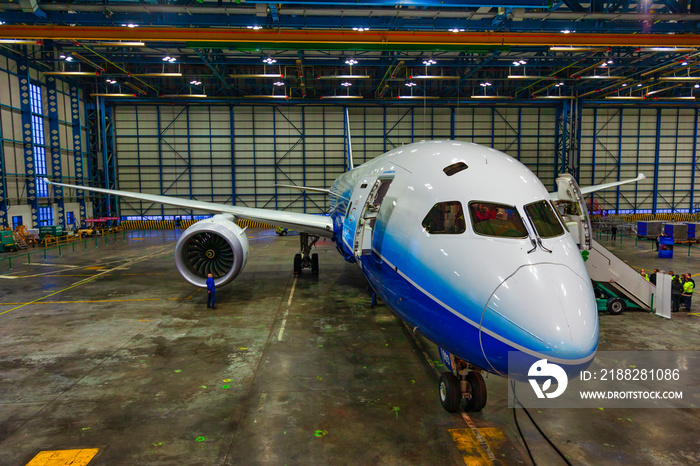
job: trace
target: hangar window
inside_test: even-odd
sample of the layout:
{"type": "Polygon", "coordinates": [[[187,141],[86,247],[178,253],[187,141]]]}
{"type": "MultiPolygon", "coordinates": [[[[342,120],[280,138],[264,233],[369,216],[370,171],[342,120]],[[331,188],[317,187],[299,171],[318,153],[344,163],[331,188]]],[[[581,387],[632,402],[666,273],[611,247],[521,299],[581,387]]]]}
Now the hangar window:
{"type": "Polygon", "coordinates": [[[536,230],[538,235],[543,238],[550,238],[559,236],[563,234],[564,230],[560,223],[554,210],[548,201],[542,200],[525,206],[525,209],[536,230]]]}
{"type": "Polygon", "coordinates": [[[466,227],[462,205],[459,201],[450,201],[435,204],[423,220],[422,225],[429,234],[459,234],[464,233],[466,227]]]}
{"type": "Polygon", "coordinates": [[[487,202],[474,201],[469,203],[469,209],[474,231],[478,234],[488,236],[518,238],[522,238],[527,237],[527,231],[515,207],[507,205],[487,202]]]}

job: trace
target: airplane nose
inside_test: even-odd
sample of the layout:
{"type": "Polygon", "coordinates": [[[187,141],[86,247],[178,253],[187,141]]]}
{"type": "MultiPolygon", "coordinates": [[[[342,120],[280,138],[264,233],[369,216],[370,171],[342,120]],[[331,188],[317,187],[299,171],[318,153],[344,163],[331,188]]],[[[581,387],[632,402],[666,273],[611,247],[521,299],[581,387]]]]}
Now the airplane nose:
{"type": "Polygon", "coordinates": [[[595,353],[598,342],[598,318],[596,302],[590,280],[575,273],[567,266],[559,264],[535,264],[522,267],[514,274],[506,279],[495,291],[484,309],[480,332],[484,356],[495,367],[507,367],[508,351],[520,351],[536,357],[545,357],[555,355],[557,359],[575,364],[595,353]]]}

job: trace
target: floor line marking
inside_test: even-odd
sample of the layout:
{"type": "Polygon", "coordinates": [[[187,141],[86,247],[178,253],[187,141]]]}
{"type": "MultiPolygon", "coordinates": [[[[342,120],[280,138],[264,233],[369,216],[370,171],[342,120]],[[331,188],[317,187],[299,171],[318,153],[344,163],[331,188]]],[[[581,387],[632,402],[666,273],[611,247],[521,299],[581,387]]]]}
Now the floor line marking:
{"type": "Polygon", "coordinates": [[[278,341],[282,341],[282,339],[285,329],[289,310],[285,310],[283,319],[281,325],[278,335],[278,341]]]}
{"type": "Polygon", "coordinates": [[[149,255],[138,258],[113,268],[97,274],[89,278],[81,280],[68,287],[65,288],[35,300],[12,308],[4,312],[0,312],[0,316],[34,303],[45,300],[47,298],[71,289],[94,280],[99,277],[120,268],[140,262],[151,258],[157,255],[164,253],[166,251],[160,251],[149,255]]]}
{"type": "Polygon", "coordinates": [[[287,306],[290,306],[291,305],[295,289],[298,277],[298,274],[294,279],[290,294],[287,304],[287,306]]]}

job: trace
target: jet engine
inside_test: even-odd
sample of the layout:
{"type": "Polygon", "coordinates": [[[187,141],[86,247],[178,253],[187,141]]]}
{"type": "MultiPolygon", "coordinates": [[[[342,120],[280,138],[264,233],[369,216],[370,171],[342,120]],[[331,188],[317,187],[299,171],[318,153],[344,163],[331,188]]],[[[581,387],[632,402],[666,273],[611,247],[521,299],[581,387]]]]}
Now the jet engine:
{"type": "Polygon", "coordinates": [[[232,281],[242,270],[246,265],[249,247],[247,237],[243,229],[238,226],[231,215],[220,214],[208,219],[197,222],[186,230],[178,240],[175,251],[175,259],[177,268],[181,275],[191,284],[200,287],[206,287],[206,282],[209,272],[213,275],[217,286],[224,285],[232,281]]]}

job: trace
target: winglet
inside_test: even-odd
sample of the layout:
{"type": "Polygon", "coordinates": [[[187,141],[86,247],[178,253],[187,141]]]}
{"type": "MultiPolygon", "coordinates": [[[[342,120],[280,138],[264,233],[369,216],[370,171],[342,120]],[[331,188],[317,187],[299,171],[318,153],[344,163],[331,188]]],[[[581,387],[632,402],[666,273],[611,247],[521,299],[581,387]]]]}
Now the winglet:
{"type": "Polygon", "coordinates": [[[47,185],[51,185],[53,183],[47,178],[43,178],[47,184],[47,185]]]}
{"type": "Polygon", "coordinates": [[[345,114],[346,134],[348,150],[348,170],[352,170],[354,167],[351,142],[350,124],[348,108],[346,106],[345,110],[345,114]]]}
{"type": "Polygon", "coordinates": [[[636,178],[632,179],[625,180],[617,182],[598,185],[591,186],[583,188],[581,188],[581,193],[585,195],[586,194],[601,190],[607,189],[621,185],[629,183],[636,182],[646,179],[646,177],[644,174],[640,173],[636,178]]]}

